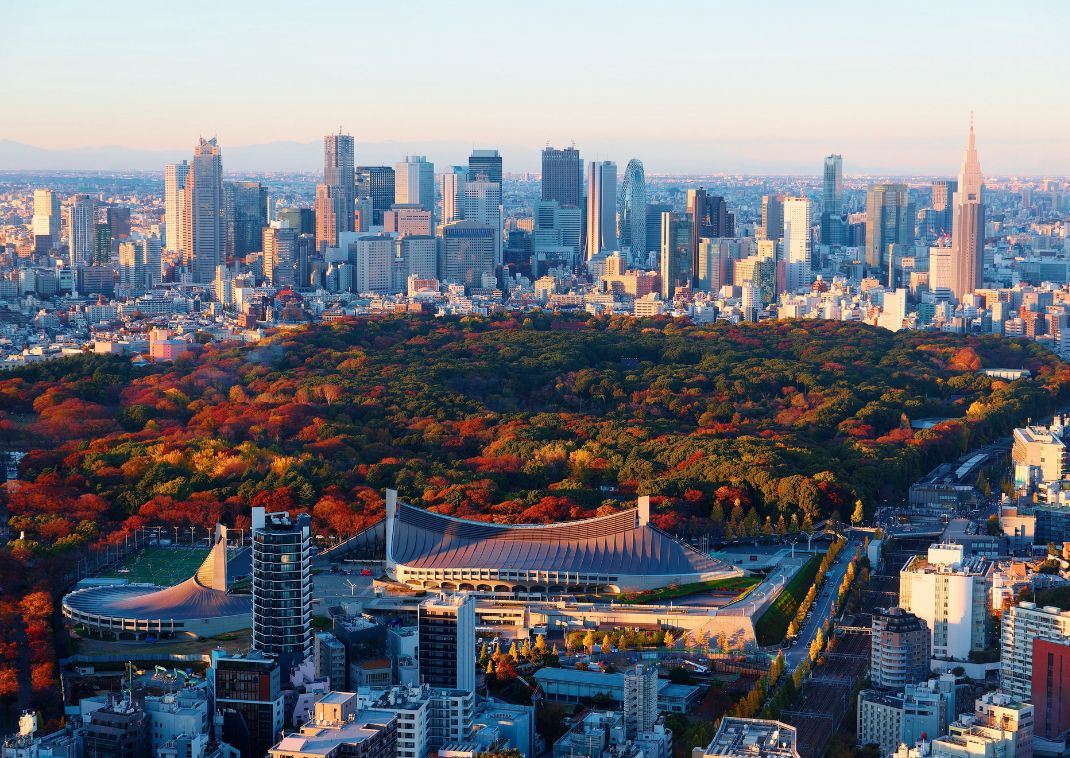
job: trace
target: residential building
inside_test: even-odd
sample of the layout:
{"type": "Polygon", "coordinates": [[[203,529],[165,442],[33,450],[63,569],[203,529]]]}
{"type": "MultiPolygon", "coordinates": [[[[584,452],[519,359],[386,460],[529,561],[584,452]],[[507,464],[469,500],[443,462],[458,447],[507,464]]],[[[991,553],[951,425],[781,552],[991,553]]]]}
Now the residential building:
{"type": "Polygon", "coordinates": [[[971,651],[984,650],[986,642],[986,631],[990,609],[992,564],[984,557],[966,557],[963,545],[935,544],[930,546],[927,557],[915,556],[900,571],[900,606],[925,621],[932,635],[932,656],[942,660],[967,660],[971,651]]]}
{"type": "Polygon", "coordinates": [[[625,734],[627,738],[634,739],[639,733],[652,731],[659,714],[658,691],[658,673],[656,667],[639,665],[625,672],[623,683],[623,709],[625,734]]]}
{"type": "Polygon", "coordinates": [[[295,285],[295,280],[298,237],[297,229],[289,228],[286,222],[276,221],[262,230],[263,267],[265,279],[276,288],[295,285]]]}
{"type": "Polygon", "coordinates": [[[128,699],[123,700],[93,711],[86,729],[84,745],[84,758],[150,758],[149,721],[145,711],[128,699]]]}
{"type": "Polygon", "coordinates": [[[1034,643],[1035,639],[1048,640],[1062,644],[1070,644],[1070,611],[1051,606],[1039,607],[1030,602],[1022,601],[1003,612],[1002,622],[1000,685],[1003,692],[1018,699],[1027,700],[1033,695],[1034,653],[1034,643]]]}
{"type": "Polygon", "coordinates": [[[1013,733],[1014,737],[1013,754],[1014,758],[1032,758],[1034,733],[1034,706],[1028,702],[1014,698],[1004,693],[997,691],[986,693],[975,701],[974,716],[975,723],[996,730],[1013,733]]]}
{"type": "Polygon", "coordinates": [[[1063,425],[1060,418],[1052,427],[1032,426],[1014,429],[1011,455],[1016,487],[1031,487],[1046,482],[1058,481],[1062,478],[1067,466],[1067,453],[1066,446],[1062,439],[1063,425]]]}
{"type": "Polygon", "coordinates": [[[784,234],[784,255],[786,263],[786,289],[790,292],[795,292],[801,289],[809,289],[812,283],[811,266],[811,214],[810,199],[803,197],[790,197],[783,200],[784,234]]]}
{"type": "Polygon", "coordinates": [[[1032,660],[1032,695],[1030,701],[1034,707],[1035,735],[1050,740],[1058,740],[1070,734],[1070,640],[1056,641],[1035,637],[1033,641],[1032,660]]]}
{"type": "Polygon", "coordinates": [[[68,207],[68,234],[69,260],[72,267],[92,264],[95,240],[95,230],[97,214],[97,204],[91,196],[84,194],[77,194],[70,199],[68,207]]]}
{"type": "Polygon", "coordinates": [[[325,678],[329,680],[331,690],[338,691],[343,690],[347,687],[346,647],[335,635],[329,632],[317,632],[314,637],[313,650],[314,669],[317,678],[325,678]]]}
{"type": "Polygon", "coordinates": [[[297,732],[285,736],[267,752],[271,758],[395,758],[397,745],[397,718],[390,712],[358,708],[357,694],[345,692],[331,692],[322,696],[314,705],[314,717],[297,732]]]}
{"type": "Polygon", "coordinates": [[[252,518],[252,549],[253,647],[261,652],[277,656],[284,674],[312,654],[310,528],[311,521],[307,514],[300,515],[293,521],[286,512],[266,513],[263,507],[254,507],[252,518]]]}
{"type": "Polygon", "coordinates": [[[180,163],[168,164],[164,167],[165,183],[165,249],[175,252],[185,251],[188,243],[183,236],[183,232],[186,228],[185,214],[186,210],[185,199],[185,187],[190,167],[188,162],[184,160],[180,163]]]}
{"type": "Polygon", "coordinates": [[[858,696],[856,737],[857,745],[877,744],[885,756],[902,743],[911,745],[926,735],[931,736],[945,733],[956,715],[955,678],[953,674],[945,674],[917,685],[909,684],[897,692],[868,689],[861,691],[858,696]]]}
{"type": "Polygon", "coordinates": [[[924,620],[898,607],[877,610],[872,615],[871,655],[871,681],[874,687],[901,690],[905,685],[924,681],[929,677],[931,650],[931,633],[924,620]]]}
{"type": "Polygon", "coordinates": [[[475,602],[473,597],[463,593],[452,595],[442,594],[421,603],[419,607],[419,662],[421,683],[435,687],[471,691],[475,690],[475,602]]]}

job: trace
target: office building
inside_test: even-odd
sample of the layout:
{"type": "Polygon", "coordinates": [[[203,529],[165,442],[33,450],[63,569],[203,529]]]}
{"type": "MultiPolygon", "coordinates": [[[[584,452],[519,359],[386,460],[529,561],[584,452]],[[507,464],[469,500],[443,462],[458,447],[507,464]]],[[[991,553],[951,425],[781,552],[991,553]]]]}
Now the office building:
{"type": "Polygon", "coordinates": [[[976,148],[972,116],[967,146],[958,180],[958,187],[953,200],[952,239],[952,266],[953,272],[952,293],[956,301],[983,285],[985,217],[985,207],[983,201],[983,181],[976,148]]]}
{"type": "Polygon", "coordinates": [[[265,514],[264,507],[254,507],[252,521],[252,549],[253,647],[261,652],[276,656],[284,674],[312,654],[310,531],[310,519],[305,513],[292,520],[286,512],[265,514]]]}
{"type": "Polygon", "coordinates": [[[498,150],[488,149],[474,149],[470,155],[468,163],[468,174],[470,178],[477,179],[482,176],[487,181],[494,182],[500,185],[503,179],[502,159],[498,150]]]}
{"type": "Polygon", "coordinates": [[[1062,479],[1067,467],[1067,453],[1065,444],[1061,438],[1062,426],[1053,428],[1035,425],[1014,429],[1012,437],[1013,442],[1011,456],[1014,472],[1015,486],[1020,487],[1034,487],[1044,482],[1054,482],[1062,479]]]}
{"type": "Polygon", "coordinates": [[[389,234],[396,234],[401,238],[411,235],[429,235],[433,234],[432,219],[432,212],[420,206],[412,205],[395,205],[383,214],[383,232],[389,234]]]}
{"type": "Polygon", "coordinates": [[[801,289],[809,289],[812,283],[811,262],[811,212],[810,199],[803,197],[791,197],[783,199],[784,245],[786,289],[790,292],[795,292],[801,289]]]}
{"type": "Polygon", "coordinates": [[[32,228],[35,244],[35,249],[39,252],[46,252],[53,248],[58,248],[61,242],[61,206],[58,194],[48,189],[36,189],[33,196],[33,207],[32,228]]]}
{"type": "Polygon", "coordinates": [[[352,135],[344,134],[340,133],[324,136],[324,173],[323,184],[339,188],[340,192],[340,206],[337,211],[340,217],[338,231],[354,231],[354,206],[356,194],[354,159],[354,139],[352,135]]]}
{"type": "Polygon", "coordinates": [[[799,758],[797,747],[797,733],[795,728],[779,721],[731,717],[724,717],[712,741],[706,748],[697,747],[692,750],[692,758],[799,758]]]}
{"type": "Polygon", "coordinates": [[[616,223],[616,199],[617,195],[616,164],[610,161],[590,163],[588,174],[586,259],[588,260],[604,251],[612,251],[617,249],[616,223]]]}
{"type": "Polygon", "coordinates": [[[112,249],[113,237],[111,227],[107,222],[100,222],[98,214],[98,222],[94,225],[93,265],[102,266],[109,266],[112,261],[112,249]]]}
{"type": "Polygon", "coordinates": [[[463,214],[465,220],[496,228],[495,243],[495,263],[500,266],[502,255],[502,233],[504,218],[501,183],[488,180],[482,175],[471,177],[465,182],[463,200],[463,214]]]}
{"type": "Polygon", "coordinates": [[[434,214],[435,208],[434,164],[427,161],[426,156],[412,155],[405,157],[404,161],[396,165],[395,172],[395,192],[394,203],[401,205],[418,205],[434,214]]]}
{"type": "Polygon", "coordinates": [[[84,758],[150,758],[149,720],[145,712],[128,699],[118,702],[93,711],[86,729],[84,745],[84,758]]]}
{"type": "Polygon", "coordinates": [[[957,715],[955,677],[951,673],[942,675],[919,684],[908,684],[898,691],[867,689],[860,692],[858,698],[856,735],[858,745],[877,744],[885,756],[902,743],[911,745],[923,737],[943,734],[957,715]]]}
{"type": "MultiPolygon", "coordinates": [[[[655,260],[660,260],[660,255],[662,243],[662,230],[663,214],[673,210],[671,205],[662,203],[647,204],[646,213],[646,228],[647,252],[656,254],[655,260]]],[[[638,260],[642,257],[633,252],[633,258],[638,260]]]]}
{"type": "Polygon", "coordinates": [[[900,571],[900,606],[925,621],[932,635],[931,648],[933,657],[943,660],[967,660],[971,651],[984,650],[990,606],[992,564],[982,557],[967,557],[961,544],[933,544],[928,550],[927,556],[914,556],[900,571]]]}
{"type": "Polygon", "coordinates": [[[724,198],[716,195],[709,195],[704,188],[687,191],[687,211],[691,224],[691,276],[696,276],[698,269],[698,248],[700,238],[734,238],[734,214],[729,213],[724,198]]]}
{"type": "Polygon", "coordinates": [[[298,229],[291,228],[284,222],[276,221],[262,231],[263,268],[265,280],[275,287],[294,286],[296,279],[295,272],[296,268],[298,229]]]}
{"type": "Polygon", "coordinates": [[[638,665],[624,673],[624,686],[622,706],[626,738],[633,739],[640,733],[652,731],[659,714],[657,667],[638,665]]]}
{"type": "Polygon", "coordinates": [[[451,166],[440,176],[441,212],[441,223],[451,223],[464,218],[464,190],[465,184],[469,178],[468,168],[464,166],[451,166]]]}
{"type": "Polygon", "coordinates": [[[162,244],[160,238],[154,234],[144,240],[144,262],[146,273],[146,282],[147,286],[151,287],[159,284],[163,281],[164,269],[162,254],[162,244]]]}
{"type": "Polygon", "coordinates": [[[583,207],[583,162],[579,152],[574,146],[562,149],[558,149],[547,146],[542,152],[541,165],[541,199],[545,201],[556,201],[562,206],[583,207]]]}
{"type": "Polygon", "coordinates": [[[463,284],[467,287],[481,287],[484,274],[493,276],[495,271],[495,258],[497,231],[495,227],[466,220],[440,226],[439,267],[440,278],[447,283],[463,284]]]}
{"type": "Polygon", "coordinates": [[[646,193],[644,167],[640,160],[632,158],[627,165],[623,179],[618,207],[618,216],[620,228],[620,248],[631,251],[632,260],[645,261],[648,250],[646,235],[646,193]]]}
{"type": "Polygon", "coordinates": [[[334,185],[320,184],[316,186],[315,211],[316,235],[317,248],[321,251],[325,248],[337,246],[339,233],[345,231],[346,201],[344,190],[334,185]]]}
{"type": "Polygon", "coordinates": [[[698,259],[698,268],[696,274],[696,289],[700,291],[715,293],[720,291],[721,287],[729,283],[729,263],[732,258],[731,250],[733,242],[728,240],[703,238],[699,240],[698,259]]]}
{"type": "Polygon", "coordinates": [[[905,184],[889,183],[871,184],[868,190],[865,235],[866,253],[865,260],[868,273],[885,281],[890,261],[889,246],[893,244],[912,245],[914,240],[915,210],[909,199],[909,193],[905,184]]]}
{"type": "Polygon", "coordinates": [[[313,718],[295,733],[288,734],[268,751],[269,758],[394,758],[397,749],[398,721],[394,714],[384,711],[358,708],[358,695],[348,692],[330,692],[322,696],[314,705],[313,718]]]}
{"type": "Polygon", "coordinates": [[[227,655],[220,651],[213,652],[211,673],[217,713],[222,715],[221,739],[239,751],[241,758],[262,758],[277,740],[284,723],[284,699],[281,689],[280,669],[277,660],[254,650],[242,655],[227,655]]]}
{"type": "Polygon", "coordinates": [[[1030,701],[1034,708],[1034,729],[1037,736],[1050,740],[1058,740],[1070,734],[1070,640],[1056,641],[1035,637],[1033,641],[1032,662],[1032,694],[1030,701]]]}
{"type": "Polygon", "coordinates": [[[1034,641],[1038,639],[1063,644],[1070,644],[1070,612],[1054,607],[1038,607],[1034,603],[1022,601],[1003,612],[1002,621],[1000,684],[1003,693],[1026,701],[1033,695],[1034,651],[1034,641]]]}
{"type": "Polygon", "coordinates": [[[473,597],[463,593],[453,595],[441,594],[421,603],[418,610],[420,683],[432,686],[469,692],[475,690],[475,602],[473,597]]]}
{"type": "Polygon", "coordinates": [[[396,256],[397,240],[393,235],[383,234],[379,235],[360,236],[356,241],[356,257],[354,263],[354,290],[360,293],[388,294],[391,290],[391,266],[396,256]]]}
{"type": "Polygon", "coordinates": [[[898,607],[886,609],[877,609],[872,616],[871,657],[871,681],[874,687],[901,690],[905,685],[927,680],[930,671],[931,633],[924,620],[898,607]]]}
{"type": "Polygon", "coordinates": [[[405,264],[406,277],[415,275],[418,279],[425,280],[438,279],[438,241],[436,237],[430,236],[409,235],[400,240],[400,249],[401,257],[405,264]]]}
{"type": "Polygon", "coordinates": [[[143,292],[145,288],[144,241],[127,241],[119,244],[119,260],[120,282],[121,286],[135,293],[143,292]]]}
{"type": "Polygon", "coordinates": [[[761,209],[762,217],[759,239],[776,241],[784,237],[784,220],[783,197],[778,195],[763,195],[761,209]]]}
{"type": "Polygon", "coordinates": [[[301,207],[285,207],[279,209],[276,215],[276,220],[282,225],[289,228],[297,230],[299,235],[316,234],[315,213],[313,208],[301,207]]]}
{"type": "Polygon", "coordinates": [[[188,162],[184,160],[180,163],[165,165],[165,249],[175,252],[184,251],[187,245],[183,237],[183,231],[186,227],[185,218],[185,187],[190,167],[188,162]]]}
{"type": "Polygon", "coordinates": [[[931,208],[935,216],[934,220],[937,236],[951,236],[953,226],[953,199],[958,187],[958,182],[953,179],[933,180],[931,187],[932,195],[931,208]]]}
{"type": "Polygon", "coordinates": [[[822,201],[822,211],[820,219],[820,231],[822,244],[829,245],[841,245],[845,243],[845,226],[842,214],[843,197],[842,178],[842,156],[834,154],[826,157],[824,163],[822,201]]]}
{"type": "Polygon", "coordinates": [[[225,239],[223,224],[223,198],[221,152],[216,139],[206,140],[202,138],[194,151],[193,160],[186,179],[184,199],[184,237],[189,243],[189,248],[184,252],[191,264],[194,282],[201,284],[212,284],[216,268],[224,263],[225,239]]]}
{"type": "Polygon", "coordinates": [[[97,206],[95,201],[91,196],[84,194],[78,194],[71,198],[68,208],[68,240],[70,265],[74,267],[91,264],[93,258],[95,243],[95,233],[97,213],[97,206]]]}
{"type": "Polygon", "coordinates": [[[356,170],[358,199],[366,199],[371,201],[372,211],[372,226],[381,226],[383,222],[383,213],[387,210],[396,202],[396,177],[395,170],[388,166],[358,166],[356,170]]]}
{"type": "Polygon", "coordinates": [[[225,181],[223,185],[225,231],[226,236],[225,257],[230,258],[243,259],[251,253],[261,251],[262,231],[267,225],[267,189],[258,182],[236,181],[225,181]]]}
{"type": "Polygon", "coordinates": [[[672,299],[678,289],[691,287],[693,274],[691,268],[693,261],[691,248],[693,223],[691,215],[675,212],[667,212],[662,215],[660,268],[662,283],[661,295],[663,300],[668,301],[672,299]]]}

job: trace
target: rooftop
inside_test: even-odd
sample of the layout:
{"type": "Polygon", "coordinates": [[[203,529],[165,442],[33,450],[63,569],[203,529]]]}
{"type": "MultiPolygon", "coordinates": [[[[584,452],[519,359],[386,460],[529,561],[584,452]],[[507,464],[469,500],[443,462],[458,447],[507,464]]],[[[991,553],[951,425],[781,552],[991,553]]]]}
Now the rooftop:
{"type": "Polygon", "coordinates": [[[784,723],[772,720],[726,717],[722,721],[717,733],[705,751],[704,758],[738,757],[743,758],[800,758],[796,748],[796,729],[784,723]]]}

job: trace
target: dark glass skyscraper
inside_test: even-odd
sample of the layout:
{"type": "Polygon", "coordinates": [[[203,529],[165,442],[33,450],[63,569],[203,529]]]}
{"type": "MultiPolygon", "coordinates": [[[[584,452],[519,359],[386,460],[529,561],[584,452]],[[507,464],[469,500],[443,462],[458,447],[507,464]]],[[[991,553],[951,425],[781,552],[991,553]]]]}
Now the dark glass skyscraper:
{"type": "Polygon", "coordinates": [[[372,225],[381,226],[383,222],[383,213],[391,208],[395,201],[395,170],[388,166],[359,166],[356,170],[357,197],[370,200],[372,204],[372,225]]]}
{"type": "Polygon", "coordinates": [[[823,189],[822,196],[822,211],[820,223],[821,231],[821,240],[823,244],[843,244],[845,240],[845,226],[842,214],[843,199],[842,180],[842,156],[835,154],[826,157],[824,163],[823,189]]]}
{"type": "Polygon", "coordinates": [[[498,150],[477,150],[472,151],[468,163],[469,178],[475,180],[481,175],[486,175],[487,181],[501,183],[503,178],[502,159],[498,150]]]}
{"type": "Polygon", "coordinates": [[[583,163],[578,150],[574,147],[559,149],[547,147],[542,151],[542,200],[555,200],[562,206],[582,207],[583,193],[583,163]]]}
{"type": "Polygon", "coordinates": [[[338,232],[354,230],[354,202],[356,195],[354,164],[354,139],[352,135],[338,134],[324,136],[324,184],[340,188],[341,205],[338,221],[338,232]]]}
{"type": "Polygon", "coordinates": [[[726,202],[722,196],[710,195],[701,187],[697,190],[689,190],[687,197],[687,211],[691,219],[691,254],[690,271],[693,277],[699,270],[698,259],[699,239],[704,238],[734,237],[734,214],[728,212],[726,202]]]}
{"type": "Polygon", "coordinates": [[[647,251],[646,208],[646,193],[644,167],[640,160],[632,159],[627,165],[622,183],[622,187],[618,207],[618,214],[620,229],[620,246],[629,248],[633,256],[645,260],[647,251]]]}
{"type": "Polygon", "coordinates": [[[258,182],[226,181],[223,185],[226,243],[225,254],[227,258],[243,258],[253,252],[260,251],[262,229],[267,226],[267,189],[258,182]]]}
{"type": "Polygon", "coordinates": [[[896,244],[911,245],[914,241],[915,213],[914,206],[910,203],[907,185],[894,183],[879,183],[869,186],[867,198],[866,237],[866,266],[869,273],[884,280],[891,259],[888,245],[896,244]]]}

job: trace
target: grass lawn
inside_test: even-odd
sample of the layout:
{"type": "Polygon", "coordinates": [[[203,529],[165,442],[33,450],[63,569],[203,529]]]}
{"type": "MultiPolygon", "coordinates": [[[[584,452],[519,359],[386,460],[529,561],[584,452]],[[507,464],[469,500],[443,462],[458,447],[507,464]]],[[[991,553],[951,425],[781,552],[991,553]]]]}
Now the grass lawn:
{"type": "Polygon", "coordinates": [[[761,577],[753,576],[737,576],[722,579],[692,583],[668,587],[646,593],[630,593],[626,595],[621,595],[617,602],[624,604],[643,604],[684,597],[707,592],[734,592],[742,594],[756,586],[762,581],[761,577]]]}
{"type": "Polygon", "coordinates": [[[207,548],[148,546],[133,554],[121,564],[104,572],[100,576],[126,579],[131,583],[149,583],[164,586],[170,586],[191,577],[209,553],[207,548]]]}
{"type": "Polygon", "coordinates": [[[804,566],[792,579],[755,623],[755,628],[758,644],[764,646],[778,643],[784,639],[789,624],[794,617],[800,604],[815,581],[822,557],[820,554],[811,556],[804,566]]]}

